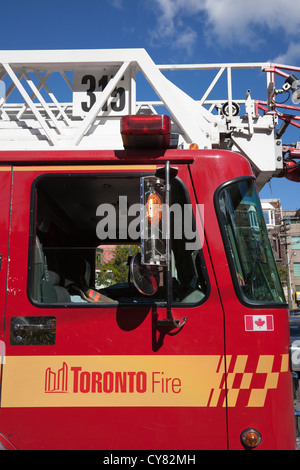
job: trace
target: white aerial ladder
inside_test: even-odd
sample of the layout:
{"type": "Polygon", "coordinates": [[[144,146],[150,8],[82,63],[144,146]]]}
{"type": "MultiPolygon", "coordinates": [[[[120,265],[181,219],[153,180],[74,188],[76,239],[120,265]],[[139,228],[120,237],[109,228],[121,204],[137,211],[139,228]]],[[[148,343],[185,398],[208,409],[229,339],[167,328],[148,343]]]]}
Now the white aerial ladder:
{"type": "Polygon", "coordinates": [[[0,51],[0,151],[87,150],[124,149],[120,133],[120,120],[122,115],[160,113],[160,109],[171,116],[172,132],[178,136],[178,147],[184,149],[194,142],[201,149],[222,148],[239,152],[248,158],[256,175],[259,190],[273,176],[288,176],[287,163],[291,165],[295,181],[300,181],[299,164],[294,159],[300,157],[297,143],[292,147],[282,145],[281,136],[290,123],[300,127],[296,107],[276,103],[276,97],[282,93],[292,91],[297,94],[298,80],[291,72],[299,72],[300,68],[268,63],[177,65],[156,65],[144,49],[118,49],[114,50],[58,50],[36,51],[0,51]],[[249,71],[256,71],[255,80],[262,70],[266,75],[266,92],[264,100],[253,100],[246,80],[244,89],[239,80],[237,92],[233,87],[233,74],[239,72],[247,76],[249,71]],[[193,98],[173,83],[166,75],[179,72],[197,72],[199,96],[193,98]],[[142,74],[155,92],[153,99],[141,100],[137,72],[142,74]],[[218,86],[225,79],[225,96],[216,96],[218,86]],[[275,84],[275,74],[283,82],[277,90],[275,84]],[[282,113],[279,108],[293,110],[293,115],[282,113]],[[201,80],[205,72],[211,73],[209,81],[201,80]],[[284,124],[276,131],[280,119],[284,124]],[[236,93],[245,93],[239,98],[236,93]]]}

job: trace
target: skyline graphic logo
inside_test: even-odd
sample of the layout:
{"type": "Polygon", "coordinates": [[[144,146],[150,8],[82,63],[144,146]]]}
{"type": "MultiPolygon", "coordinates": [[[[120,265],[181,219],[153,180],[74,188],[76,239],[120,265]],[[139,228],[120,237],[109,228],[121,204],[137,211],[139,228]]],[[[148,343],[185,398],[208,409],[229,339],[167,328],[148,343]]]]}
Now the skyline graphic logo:
{"type": "Polygon", "coordinates": [[[45,374],[45,393],[68,393],[68,368],[67,364],[63,361],[63,365],[57,372],[53,372],[50,367],[47,368],[45,374]]]}
{"type": "MultiPolygon", "coordinates": [[[[234,355],[229,357],[230,373],[224,369],[225,356],[217,355],[183,356],[179,365],[177,356],[159,356],[159,367],[154,356],[128,356],[125,361],[123,356],[84,357],[82,364],[79,356],[71,357],[65,362],[66,357],[56,358],[49,364],[44,359],[39,368],[44,383],[37,391],[31,389],[31,381],[26,380],[30,374],[33,378],[36,370],[32,366],[32,360],[25,359],[26,366],[21,374],[20,384],[25,383],[25,396],[22,387],[17,387],[17,393],[7,393],[4,399],[6,408],[18,405],[31,406],[53,407],[57,406],[66,407],[146,407],[157,406],[184,407],[188,406],[203,407],[223,407],[225,394],[228,398],[227,406],[234,407],[239,403],[247,407],[263,407],[268,394],[277,387],[282,374],[289,372],[289,355],[259,355],[254,362],[246,355],[234,355]],[[208,364],[212,374],[207,375],[200,373],[195,375],[193,371],[207,370],[208,364]],[[242,381],[238,379],[242,373],[242,381]]],[[[261,331],[269,326],[261,323],[266,320],[259,315],[260,320],[256,326],[261,331]]],[[[299,361],[300,354],[295,350],[295,360],[299,361]]],[[[12,367],[11,377],[16,369],[12,367]]],[[[12,356],[12,363],[16,359],[12,356]]]]}

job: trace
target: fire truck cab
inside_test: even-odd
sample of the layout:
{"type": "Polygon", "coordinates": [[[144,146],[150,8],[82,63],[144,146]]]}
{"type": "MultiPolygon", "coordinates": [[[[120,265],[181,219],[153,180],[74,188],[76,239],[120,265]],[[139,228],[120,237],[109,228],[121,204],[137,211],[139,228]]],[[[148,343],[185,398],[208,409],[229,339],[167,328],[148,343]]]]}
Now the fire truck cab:
{"type": "MultiPolygon", "coordinates": [[[[230,79],[232,67],[223,65],[200,101],[191,98],[162,75],[167,66],[156,66],[144,50],[118,50],[114,51],[4,51],[0,53],[0,76],[5,90],[0,105],[0,178],[1,184],[0,325],[2,353],[1,374],[0,447],[10,449],[180,449],[294,449],[296,445],[291,372],[289,362],[289,332],[288,311],[271,248],[257,191],[274,175],[299,177],[297,162],[285,164],[281,141],[276,135],[275,88],[268,85],[268,110],[258,114],[265,104],[246,98],[243,104],[230,98],[213,104],[218,111],[215,115],[207,97],[225,70],[230,79]],[[142,72],[162,102],[137,102],[135,74],[142,72]],[[57,73],[72,91],[73,101],[66,104],[54,91],[57,73]],[[241,118],[235,111],[244,105],[246,112],[241,118]],[[21,100],[12,103],[8,98],[17,93],[21,100]],[[158,115],[155,106],[165,106],[164,113],[158,115]]],[[[257,66],[266,70],[272,84],[274,70],[269,63],[257,66]]],[[[296,149],[289,149],[293,158],[297,158],[296,149]]]]}

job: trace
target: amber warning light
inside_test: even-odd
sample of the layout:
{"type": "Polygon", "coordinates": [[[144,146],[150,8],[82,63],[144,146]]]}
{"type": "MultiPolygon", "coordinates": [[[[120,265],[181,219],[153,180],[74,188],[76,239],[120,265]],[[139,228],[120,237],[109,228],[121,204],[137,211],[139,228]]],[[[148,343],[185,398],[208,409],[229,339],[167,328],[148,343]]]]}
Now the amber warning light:
{"type": "Polygon", "coordinates": [[[121,124],[121,132],[123,143],[125,149],[144,148],[167,148],[170,146],[171,124],[170,117],[166,115],[128,115],[122,117],[121,124]]]}

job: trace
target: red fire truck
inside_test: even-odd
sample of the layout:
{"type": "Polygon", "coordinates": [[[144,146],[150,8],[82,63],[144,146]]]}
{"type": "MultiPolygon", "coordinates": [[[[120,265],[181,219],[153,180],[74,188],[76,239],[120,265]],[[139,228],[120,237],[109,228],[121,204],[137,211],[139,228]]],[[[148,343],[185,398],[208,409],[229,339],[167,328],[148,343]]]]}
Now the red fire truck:
{"type": "MultiPolygon", "coordinates": [[[[1,258],[0,281],[1,382],[0,447],[6,449],[194,450],[199,449],[295,449],[296,445],[289,349],[290,343],[287,306],[272,253],[257,191],[273,176],[284,176],[300,181],[297,146],[282,146],[281,136],[290,123],[298,125],[296,113],[292,118],[276,101],[282,92],[297,94],[297,78],[288,67],[271,64],[225,64],[186,66],[156,66],[144,50],[57,51],[0,51],[0,75],[3,92],[0,103],[1,258]],[[233,99],[231,74],[241,70],[267,73],[267,101],[252,100],[248,89],[246,99],[233,99]],[[169,73],[193,69],[200,74],[209,70],[216,74],[202,96],[194,99],[167,78],[169,73]],[[149,82],[157,97],[138,101],[138,75],[149,82]],[[223,77],[227,78],[227,99],[209,99],[223,77]],[[64,85],[73,97],[66,103],[64,85]],[[276,90],[275,74],[284,84],[276,90]],[[276,129],[279,118],[284,124],[276,129]]],[[[199,91],[206,82],[199,81],[199,91]]]]}

